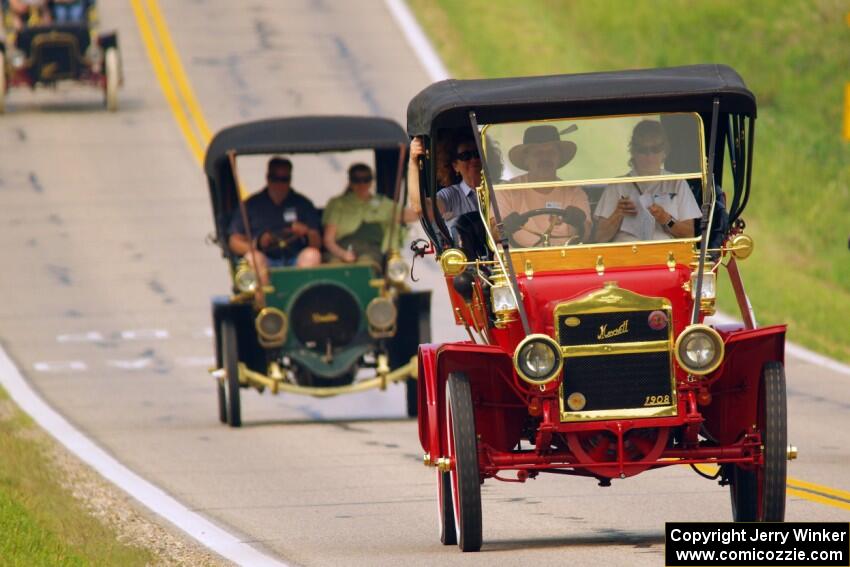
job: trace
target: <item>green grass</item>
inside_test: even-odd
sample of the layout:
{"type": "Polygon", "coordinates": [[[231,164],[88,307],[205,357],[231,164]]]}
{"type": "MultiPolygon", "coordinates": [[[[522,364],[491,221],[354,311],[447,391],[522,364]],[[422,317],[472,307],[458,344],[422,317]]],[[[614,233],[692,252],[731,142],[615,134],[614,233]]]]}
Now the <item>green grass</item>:
{"type": "Polygon", "coordinates": [[[120,543],[116,532],[87,513],[81,504],[58,481],[62,472],[52,464],[44,438],[36,432],[36,426],[11,403],[4,391],[0,388],[0,566],[44,567],[67,566],[117,566],[150,565],[155,558],[148,551],[120,543]]]}
{"type": "MultiPolygon", "coordinates": [[[[781,0],[755,2],[672,0],[629,2],[610,0],[589,1],[543,0],[408,0],[451,72],[459,78],[473,78],[598,71],[714,62],[732,65],[756,94],[758,101],[752,199],[743,216],[756,243],[755,254],[740,266],[760,324],[788,322],[790,339],[844,361],[850,361],[850,252],[850,144],[841,138],[844,85],[850,81],[850,32],[846,19],[850,6],[845,0],[781,0]]],[[[738,312],[732,294],[722,294],[719,307],[730,313],[738,312]]]]}

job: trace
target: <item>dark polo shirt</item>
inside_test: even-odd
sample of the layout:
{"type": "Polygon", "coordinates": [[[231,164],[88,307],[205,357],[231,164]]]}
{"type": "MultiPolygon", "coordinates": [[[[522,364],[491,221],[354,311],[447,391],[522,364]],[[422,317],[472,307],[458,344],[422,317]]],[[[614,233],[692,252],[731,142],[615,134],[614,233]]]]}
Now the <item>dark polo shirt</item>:
{"type": "MultiPolygon", "coordinates": [[[[280,205],[276,205],[269,195],[268,189],[265,188],[246,200],[245,204],[253,238],[257,238],[266,231],[279,232],[290,227],[296,221],[303,223],[312,229],[320,230],[320,215],[310,200],[291,188],[286,198],[280,205]]],[[[230,234],[236,233],[246,235],[246,231],[240,209],[234,209],[229,229],[230,234]]],[[[296,255],[308,244],[297,239],[287,247],[287,255],[296,255]]]]}

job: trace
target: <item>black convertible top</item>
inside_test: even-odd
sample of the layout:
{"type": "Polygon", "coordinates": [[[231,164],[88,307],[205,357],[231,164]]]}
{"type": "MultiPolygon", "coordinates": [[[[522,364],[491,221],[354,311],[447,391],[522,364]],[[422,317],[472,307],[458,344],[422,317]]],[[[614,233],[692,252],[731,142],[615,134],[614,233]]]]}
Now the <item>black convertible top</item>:
{"type": "Polygon", "coordinates": [[[214,179],[223,162],[227,162],[227,151],[234,150],[238,155],[310,153],[371,149],[398,149],[399,144],[406,145],[408,140],[402,127],[391,119],[359,116],[300,116],[298,117],[267,119],[239,124],[221,130],[212,140],[207,150],[204,165],[207,175],[214,179]]]}
{"type": "Polygon", "coordinates": [[[432,84],[415,96],[408,106],[408,135],[428,135],[434,127],[469,126],[468,111],[475,110],[480,123],[511,121],[597,114],[620,114],[659,111],[690,111],[710,113],[713,99],[719,97],[721,105],[720,111],[756,117],[756,98],[732,67],[715,64],[704,64],[668,68],[562,75],[471,80],[445,80],[432,84]]]}
{"type": "MultiPolygon", "coordinates": [[[[214,136],[206,152],[204,167],[207,177],[218,242],[224,255],[229,255],[227,244],[227,230],[234,210],[238,207],[239,193],[227,152],[234,150],[237,155],[312,154],[326,152],[343,152],[355,150],[374,150],[376,192],[393,199],[401,150],[406,151],[408,139],[402,126],[387,118],[356,116],[301,116],[287,118],[268,119],[239,124],[223,129],[214,136]]],[[[407,161],[401,162],[404,169],[407,161]]]]}

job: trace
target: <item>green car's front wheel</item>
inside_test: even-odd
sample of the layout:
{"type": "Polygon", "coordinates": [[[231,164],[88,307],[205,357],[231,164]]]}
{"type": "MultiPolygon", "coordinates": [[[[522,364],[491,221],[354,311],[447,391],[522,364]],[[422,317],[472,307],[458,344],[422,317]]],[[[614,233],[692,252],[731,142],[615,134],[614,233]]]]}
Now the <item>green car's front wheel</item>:
{"type": "Polygon", "coordinates": [[[225,384],[225,380],[222,378],[217,378],[216,381],[219,418],[221,423],[226,424],[227,422],[227,397],[225,384]]]}
{"type": "Polygon", "coordinates": [[[222,360],[224,368],[224,383],[219,386],[225,393],[224,413],[228,424],[232,427],[241,427],[241,411],[238,347],[236,331],[233,321],[224,320],[221,325],[222,360]]]}
{"type": "Polygon", "coordinates": [[[408,417],[415,418],[418,414],[418,380],[409,378],[405,381],[406,395],[406,412],[408,417]]]}

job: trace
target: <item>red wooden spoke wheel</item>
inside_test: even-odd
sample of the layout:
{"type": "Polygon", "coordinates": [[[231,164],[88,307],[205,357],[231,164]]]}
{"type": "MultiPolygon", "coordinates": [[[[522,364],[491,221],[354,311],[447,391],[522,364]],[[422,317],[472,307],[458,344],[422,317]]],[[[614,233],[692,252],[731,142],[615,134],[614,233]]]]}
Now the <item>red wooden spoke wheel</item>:
{"type": "Polygon", "coordinates": [[[448,377],[446,391],[446,427],[448,455],[451,463],[451,469],[449,473],[457,543],[462,551],[479,551],[482,543],[482,522],[481,487],[473,406],[469,381],[466,375],[461,373],[452,373],[448,377]]]}
{"type": "Polygon", "coordinates": [[[758,419],[757,426],[762,438],[764,464],[751,471],[735,465],[730,465],[729,476],[733,517],[734,521],[784,521],[785,511],[787,468],[787,414],[786,383],[783,363],[778,362],[769,362],[763,367],[758,402],[758,419]]]}

